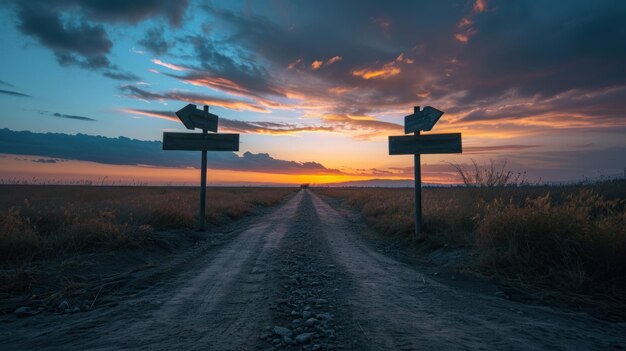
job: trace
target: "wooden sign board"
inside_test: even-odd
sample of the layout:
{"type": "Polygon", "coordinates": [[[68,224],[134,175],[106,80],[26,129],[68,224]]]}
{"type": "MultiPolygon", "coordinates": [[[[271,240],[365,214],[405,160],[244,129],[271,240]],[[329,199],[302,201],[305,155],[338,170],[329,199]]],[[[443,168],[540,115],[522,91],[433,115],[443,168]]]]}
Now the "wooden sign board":
{"type": "Polygon", "coordinates": [[[462,148],[461,133],[451,133],[447,134],[414,135],[404,136],[389,136],[389,154],[392,155],[437,154],[462,153],[462,148]]]}
{"type": "Polygon", "coordinates": [[[199,151],[239,151],[239,134],[210,134],[188,133],[164,132],[163,135],[163,150],[176,150],[199,151]]]}
{"type": "Polygon", "coordinates": [[[185,126],[188,129],[192,130],[196,128],[213,132],[217,132],[218,122],[218,116],[210,113],[207,111],[197,109],[196,105],[192,104],[188,104],[187,106],[176,112],[176,114],[185,126]]]}
{"type": "Polygon", "coordinates": [[[414,113],[405,117],[405,134],[408,134],[420,131],[430,131],[444,113],[430,106],[426,106],[421,112],[419,106],[414,106],[414,113]]]}

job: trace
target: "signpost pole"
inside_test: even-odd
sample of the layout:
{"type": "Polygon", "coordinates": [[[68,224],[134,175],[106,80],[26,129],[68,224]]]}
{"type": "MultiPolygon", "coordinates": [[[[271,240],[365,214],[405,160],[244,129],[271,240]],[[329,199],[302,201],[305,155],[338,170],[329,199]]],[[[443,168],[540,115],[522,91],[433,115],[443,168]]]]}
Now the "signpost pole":
{"type": "MultiPolygon", "coordinates": [[[[200,197],[199,230],[204,232],[205,228],[205,224],[206,202],[206,186],[207,164],[207,151],[202,149],[201,162],[201,180],[200,197]]],[[[208,112],[208,107],[206,104],[203,111],[208,112]]],[[[204,128],[202,134],[206,134],[209,132],[204,128]]]]}
{"type": "MultiPolygon", "coordinates": [[[[417,237],[421,233],[422,221],[421,195],[421,154],[414,154],[414,181],[415,213],[415,234],[417,237]]],[[[421,134],[418,130],[414,134],[417,136],[421,134]]]]}

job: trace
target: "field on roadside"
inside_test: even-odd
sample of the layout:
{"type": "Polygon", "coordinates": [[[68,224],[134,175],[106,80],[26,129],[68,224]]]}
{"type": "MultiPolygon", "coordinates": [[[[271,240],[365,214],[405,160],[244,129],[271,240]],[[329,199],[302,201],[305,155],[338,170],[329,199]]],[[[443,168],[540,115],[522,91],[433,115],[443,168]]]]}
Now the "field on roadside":
{"type": "MultiPolygon", "coordinates": [[[[195,228],[197,224],[199,193],[198,188],[165,187],[49,186],[1,185],[0,190],[0,263],[29,261],[63,254],[103,249],[138,247],[149,241],[152,231],[173,228],[195,228]]],[[[270,206],[278,203],[288,194],[297,190],[296,188],[209,188],[207,192],[207,212],[206,219],[209,224],[216,225],[252,213],[257,206],[270,206]]]]}
{"type": "Polygon", "coordinates": [[[362,212],[369,225],[381,235],[416,241],[419,248],[432,249],[444,246],[469,249],[475,259],[469,264],[485,273],[522,284],[596,296],[624,297],[626,289],[626,181],[610,181],[576,186],[529,186],[426,188],[423,192],[424,233],[416,238],[414,231],[413,204],[413,189],[351,188],[318,188],[313,190],[322,195],[339,199],[362,212]]]}

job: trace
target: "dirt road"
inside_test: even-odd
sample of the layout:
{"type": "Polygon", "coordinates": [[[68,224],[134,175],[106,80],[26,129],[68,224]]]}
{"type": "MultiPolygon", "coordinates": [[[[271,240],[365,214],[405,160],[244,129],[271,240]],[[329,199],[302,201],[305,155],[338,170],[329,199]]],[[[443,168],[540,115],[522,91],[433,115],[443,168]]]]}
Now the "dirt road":
{"type": "Polygon", "coordinates": [[[45,314],[19,319],[12,316],[0,318],[0,350],[106,350],[129,349],[162,350],[236,350],[297,349],[416,350],[421,349],[484,350],[519,349],[606,350],[626,348],[626,325],[604,322],[585,314],[512,302],[488,289],[462,289],[450,277],[432,276],[432,268],[403,263],[381,253],[358,232],[364,227],[352,218],[347,218],[313,193],[305,189],[273,211],[240,230],[230,241],[219,247],[186,256],[160,273],[152,275],[150,283],[102,300],[107,301],[92,311],[72,314],[45,314]]]}

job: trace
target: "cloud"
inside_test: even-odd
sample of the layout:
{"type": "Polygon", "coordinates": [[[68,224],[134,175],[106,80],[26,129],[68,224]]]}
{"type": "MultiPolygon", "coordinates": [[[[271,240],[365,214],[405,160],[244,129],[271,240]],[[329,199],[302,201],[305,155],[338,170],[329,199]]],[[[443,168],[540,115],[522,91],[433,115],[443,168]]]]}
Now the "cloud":
{"type": "Polygon", "coordinates": [[[186,71],[189,69],[188,68],[181,66],[165,62],[162,61],[158,59],[152,59],[151,62],[153,62],[153,63],[167,68],[176,71],[186,71]]]}
{"type": "MultiPolygon", "coordinates": [[[[160,16],[167,18],[172,25],[179,26],[182,22],[183,15],[188,5],[188,0],[175,1],[159,0],[125,1],[92,0],[88,1],[70,0],[32,0],[30,1],[14,1],[19,29],[25,34],[33,37],[42,45],[52,50],[59,64],[63,66],[77,66],[91,70],[102,71],[104,76],[119,80],[136,80],[137,76],[131,73],[121,71],[116,65],[110,62],[109,57],[113,43],[102,23],[137,23],[144,20],[160,16]]],[[[167,50],[167,43],[161,38],[162,30],[154,29],[147,31],[142,43],[151,50],[162,53],[167,50]]]]}
{"type": "MultiPolygon", "coordinates": [[[[220,117],[218,121],[218,127],[220,131],[255,134],[285,135],[303,132],[328,132],[333,131],[333,127],[311,126],[299,126],[294,124],[277,122],[251,121],[245,121],[233,120],[220,117]]],[[[146,110],[124,108],[119,111],[130,114],[170,120],[176,122],[180,122],[180,119],[176,116],[174,111],[146,110]]]]}
{"type": "Polygon", "coordinates": [[[11,88],[15,87],[11,84],[7,82],[0,80],[0,85],[6,86],[8,87],[13,87],[11,88]]]}
{"type": "Polygon", "coordinates": [[[164,29],[161,27],[156,27],[147,30],[144,35],[143,39],[138,43],[148,50],[157,55],[165,55],[174,44],[168,41],[164,37],[164,29]]]}
{"type": "Polygon", "coordinates": [[[25,34],[33,36],[43,45],[53,50],[60,64],[65,66],[74,64],[87,68],[95,68],[110,67],[110,62],[106,56],[113,45],[102,25],[92,25],[82,20],[62,22],[60,13],[55,12],[50,8],[37,1],[32,2],[21,2],[17,14],[20,23],[19,28],[25,34]]]}
{"type": "Polygon", "coordinates": [[[219,32],[223,41],[216,36],[202,39],[214,44],[214,49],[238,65],[255,67],[256,74],[248,75],[245,79],[222,67],[220,57],[202,59],[204,74],[213,77],[200,85],[235,95],[256,96],[294,106],[305,114],[368,114],[372,116],[402,116],[412,105],[425,104],[436,106],[448,112],[444,125],[463,127],[489,120],[496,125],[540,125],[542,118],[553,128],[568,128],[573,125],[610,128],[618,123],[616,111],[626,109],[626,99],[616,98],[599,106],[585,96],[601,95],[605,90],[626,88],[626,72],[620,67],[626,59],[626,49],[617,43],[626,42],[626,32],[620,29],[620,18],[626,16],[626,6],[598,2],[571,1],[567,7],[539,1],[514,2],[477,0],[453,7],[440,2],[392,4],[360,1],[296,3],[279,14],[231,11],[209,4],[203,7],[215,22],[211,33],[219,32]],[[342,57],[341,61],[330,64],[326,58],[342,57]],[[314,67],[309,65],[316,61],[327,62],[314,67]],[[350,11],[351,17],[341,16],[342,11],[350,11]],[[568,104],[577,107],[577,111],[565,108],[568,104]],[[223,43],[229,43],[228,55],[224,49],[223,43]],[[420,13],[420,21],[415,21],[414,13],[420,13]],[[285,101],[279,99],[287,96],[296,98],[285,101]],[[525,103],[529,112],[521,113],[525,103]],[[588,107],[577,102],[589,101],[588,107]]]}
{"type": "Polygon", "coordinates": [[[108,70],[103,73],[103,75],[109,78],[122,81],[136,81],[140,80],[140,77],[134,74],[128,72],[124,72],[113,70],[108,70]]]}
{"type": "Polygon", "coordinates": [[[334,63],[338,62],[342,60],[342,57],[337,55],[329,59],[326,63],[326,65],[332,65],[334,63]]]}
{"type": "MultiPolygon", "coordinates": [[[[117,165],[147,165],[165,167],[198,167],[198,152],[176,151],[163,151],[161,141],[143,141],[124,137],[112,138],[80,134],[74,135],[51,133],[34,133],[26,131],[19,132],[6,129],[0,129],[0,153],[10,154],[42,156],[52,158],[86,161],[117,165]]],[[[276,159],[265,153],[256,154],[247,152],[240,156],[231,152],[208,152],[208,168],[216,169],[287,174],[342,174],[339,170],[326,168],[322,164],[315,162],[301,162],[276,159]]]]}
{"type": "Polygon", "coordinates": [[[172,100],[183,101],[200,105],[217,106],[233,110],[240,111],[245,110],[263,113],[270,112],[267,108],[248,101],[229,98],[224,98],[196,93],[181,91],[172,91],[161,93],[150,92],[133,85],[125,85],[120,88],[126,96],[146,101],[160,100],[172,100]]]}
{"type": "Polygon", "coordinates": [[[62,162],[63,160],[51,158],[38,158],[40,159],[36,159],[32,160],[32,162],[37,163],[53,163],[62,162]]]}
{"type": "Polygon", "coordinates": [[[21,97],[32,97],[30,95],[14,91],[6,90],[1,90],[0,88],[0,94],[4,94],[9,95],[21,97]]]}
{"type": "Polygon", "coordinates": [[[92,118],[81,116],[76,115],[72,115],[57,113],[49,113],[45,111],[41,111],[42,114],[51,116],[59,118],[76,120],[83,121],[96,121],[98,120],[92,118]]]}
{"type": "Polygon", "coordinates": [[[323,64],[323,61],[315,60],[311,63],[311,68],[312,70],[316,70],[320,68],[323,64]]]}
{"type": "Polygon", "coordinates": [[[399,74],[402,71],[395,64],[395,62],[391,62],[386,64],[379,68],[366,68],[352,71],[352,75],[360,77],[367,80],[370,79],[385,79],[399,74]]]}
{"type": "Polygon", "coordinates": [[[87,17],[93,20],[108,22],[118,22],[137,23],[155,17],[165,17],[173,26],[181,26],[184,14],[189,4],[189,0],[179,0],[175,1],[165,0],[118,1],[104,0],[92,0],[88,1],[72,0],[63,0],[55,2],[65,8],[74,8],[79,10],[87,17]]]}

